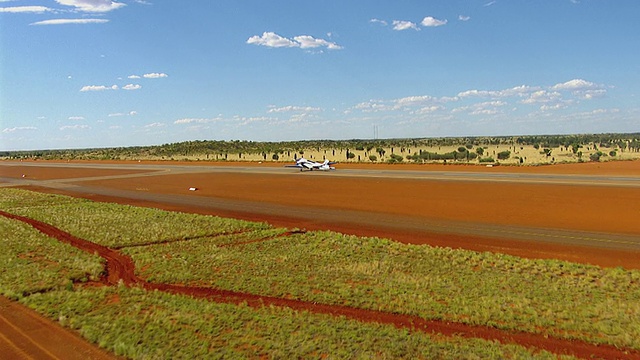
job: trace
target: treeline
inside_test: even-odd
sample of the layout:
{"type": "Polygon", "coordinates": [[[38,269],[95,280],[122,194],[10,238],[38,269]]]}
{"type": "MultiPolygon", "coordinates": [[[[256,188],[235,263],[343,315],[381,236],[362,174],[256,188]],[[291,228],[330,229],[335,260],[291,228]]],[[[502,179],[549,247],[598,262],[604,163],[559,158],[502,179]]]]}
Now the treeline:
{"type": "MultiPolygon", "coordinates": [[[[385,149],[416,149],[422,147],[461,146],[470,149],[486,145],[530,145],[541,148],[553,148],[562,147],[578,149],[581,145],[592,144],[602,148],[618,147],[624,151],[640,152],[640,133],[625,134],[546,135],[524,136],[426,138],[414,139],[314,140],[279,142],[260,142],[235,140],[229,141],[201,140],[149,146],[53,150],[13,151],[0,152],[0,158],[23,159],[72,160],[76,159],[95,160],[168,159],[180,159],[192,156],[198,156],[208,160],[232,160],[242,158],[243,154],[261,155],[264,160],[277,160],[282,157],[301,156],[307,150],[319,151],[323,150],[334,151],[338,149],[346,149],[349,156],[349,150],[364,150],[370,153],[374,150],[382,157],[385,149]]],[[[442,160],[470,160],[481,155],[473,151],[459,151],[446,154],[423,152],[411,155],[415,161],[442,160]]]]}

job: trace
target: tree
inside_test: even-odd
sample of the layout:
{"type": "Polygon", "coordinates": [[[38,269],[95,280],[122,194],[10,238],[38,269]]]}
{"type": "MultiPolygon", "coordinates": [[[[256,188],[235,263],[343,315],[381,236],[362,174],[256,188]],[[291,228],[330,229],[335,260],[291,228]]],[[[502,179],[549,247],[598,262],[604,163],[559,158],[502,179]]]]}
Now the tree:
{"type": "Polygon", "coordinates": [[[369,158],[370,161],[375,162],[377,161],[377,156],[375,155],[370,155],[369,158]]]}
{"type": "Polygon", "coordinates": [[[476,153],[481,156],[482,155],[484,154],[484,149],[482,147],[478,147],[476,150],[476,153]]]}
{"type": "Polygon", "coordinates": [[[506,150],[506,151],[499,152],[497,155],[497,158],[500,160],[504,160],[509,159],[510,155],[510,151],[506,150]]]}
{"type": "Polygon", "coordinates": [[[395,154],[391,154],[390,157],[391,158],[387,161],[390,163],[398,163],[403,162],[404,159],[403,156],[395,154]]]}

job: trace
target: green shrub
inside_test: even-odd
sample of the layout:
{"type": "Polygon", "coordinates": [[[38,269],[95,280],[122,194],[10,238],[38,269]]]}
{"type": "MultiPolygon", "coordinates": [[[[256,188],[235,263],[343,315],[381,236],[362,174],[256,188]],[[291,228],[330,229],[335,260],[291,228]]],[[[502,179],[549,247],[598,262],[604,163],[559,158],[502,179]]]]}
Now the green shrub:
{"type": "Polygon", "coordinates": [[[510,151],[506,150],[506,151],[499,152],[497,155],[497,158],[500,160],[505,160],[510,158],[510,151]]]}

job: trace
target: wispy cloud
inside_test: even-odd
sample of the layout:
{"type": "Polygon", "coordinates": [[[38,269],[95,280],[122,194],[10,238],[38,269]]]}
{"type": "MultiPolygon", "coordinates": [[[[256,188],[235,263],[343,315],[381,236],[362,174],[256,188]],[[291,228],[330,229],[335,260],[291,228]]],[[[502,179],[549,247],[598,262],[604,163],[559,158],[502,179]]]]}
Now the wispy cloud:
{"type": "Polygon", "coordinates": [[[100,24],[110,22],[106,19],[51,19],[49,20],[40,21],[29,24],[32,25],[57,25],[78,24],[100,24]]]}
{"type": "Polygon", "coordinates": [[[126,4],[108,0],[56,0],[56,2],[62,5],[74,7],[77,10],[84,12],[107,12],[126,6],[126,4]]]}
{"type": "Polygon", "coordinates": [[[320,111],[323,109],[316,107],[312,107],[290,106],[285,106],[283,107],[272,107],[267,111],[270,113],[292,112],[315,112],[320,111]]]}
{"type": "Polygon", "coordinates": [[[174,121],[174,124],[201,124],[214,122],[222,120],[219,118],[185,118],[174,121]]]}
{"type": "Polygon", "coordinates": [[[53,11],[53,9],[43,6],[17,6],[15,7],[0,7],[0,13],[41,13],[53,11]]]}
{"type": "Polygon", "coordinates": [[[343,47],[333,42],[322,39],[315,38],[308,35],[302,35],[296,36],[292,39],[281,36],[273,32],[264,32],[261,36],[255,35],[249,38],[246,42],[248,44],[257,45],[275,48],[289,47],[290,48],[296,47],[304,49],[312,48],[325,47],[331,50],[339,50],[343,47]]]}
{"type": "Polygon", "coordinates": [[[129,116],[133,116],[137,115],[137,111],[131,111],[127,113],[114,113],[108,114],[108,117],[114,117],[129,116]]]}
{"type": "Polygon", "coordinates": [[[375,18],[374,18],[369,21],[371,23],[375,23],[379,24],[383,26],[387,26],[389,24],[386,21],[375,18]]]}
{"type": "Polygon", "coordinates": [[[36,127],[28,126],[20,126],[22,127],[18,127],[6,128],[1,131],[4,133],[11,133],[21,131],[28,131],[37,130],[37,128],[36,127]]]}
{"type": "Polygon", "coordinates": [[[313,38],[312,36],[304,35],[294,37],[294,41],[296,41],[302,49],[312,48],[325,47],[331,50],[337,50],[342,48],[342,47],[332,42],[322,39],[313,38]]]}
{"type": "Polygon", "coordinates": [[[61,132],[62,131],[67,130],[75,130],[90,129],[90,126],[82,124],[83,125],[78,124],[80,125],[68,125],[60,127],[61,132]]]}
{"type": "Polygon", "coordinates": [[[98,91],[117,90],[118,90],[118,86],[116,85],[109,86],[97,85],[86,85],[88,86],[83,86],[80,91],[83,92],[98,91]]]}
{"type": "Polygon", "coordinates": [[[471,17],[469,16],[463,15],[459,15],[458,18],[458,20],[463,21],[467,21],[471,19],[471,17]]]}
{"type": "Polygon", "coordinates": [[[144,128],[153,128],[164,127],[165,125],[165,124],[158,122],[153,122],[155,123],[151,123],[144,126],[144,128]]]}
{"type": "Polygon", "coordinates": [[[72,116],[68,118],[68,120],[77,121],[85,120],[86,119],[82,116],[72,116]]]}
{"type": "Polygon", "coordinates": [[[392,25],[393,23],[393,30],[400,31],[412,29],[418,31],[421,29],[414,23],[410,21],[398,20],[393,20],[392,25]]]}

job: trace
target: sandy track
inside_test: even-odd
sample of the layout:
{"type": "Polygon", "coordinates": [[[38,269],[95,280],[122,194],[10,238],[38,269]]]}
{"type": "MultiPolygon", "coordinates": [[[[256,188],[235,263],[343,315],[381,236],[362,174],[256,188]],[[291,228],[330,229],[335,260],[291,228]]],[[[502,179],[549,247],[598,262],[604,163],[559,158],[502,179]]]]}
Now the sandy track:
{"type": "Polygon", "coordinates": [[[593,345],[582,341],[557,339],[543,335],[499,330],[491,327],[473,326],[457,323],[425,320],[417,317],[335,305],[321,304],[289,299],[271,297],[211,288],[191,287],[176,285],[150,283],[136,276],[132,260],[116,251],[76,237],[46,223],[0,211],[0,215],[27,223],[47,235],[91,253],[96,253],[107,261],[107,276],[103,280],[106,284],[115,285],[121,281],[127,285],[138,285],[150,290],[157,290],[235,304],[245,303],[251,306],[257,307],[274,305],[300,310],[346,317],[361,321],[391,324],[399,328],[405,328],[424,332],[494,340],[547,350],[557,354],[568,354],[584,358],[592,357],[626,359],[640,359],[640,352],[603,345],[593,345]]]}
{"type": "Polygon", "coordinates": [[[80,360],[93,359],[97,360],[106,359],[120,359],[115,356],[88,343],[76,333],[69,330],[50,320],[43,317],[34,311],[4,297],[0,296],[0,359],[25,359],[80,360]]]}

